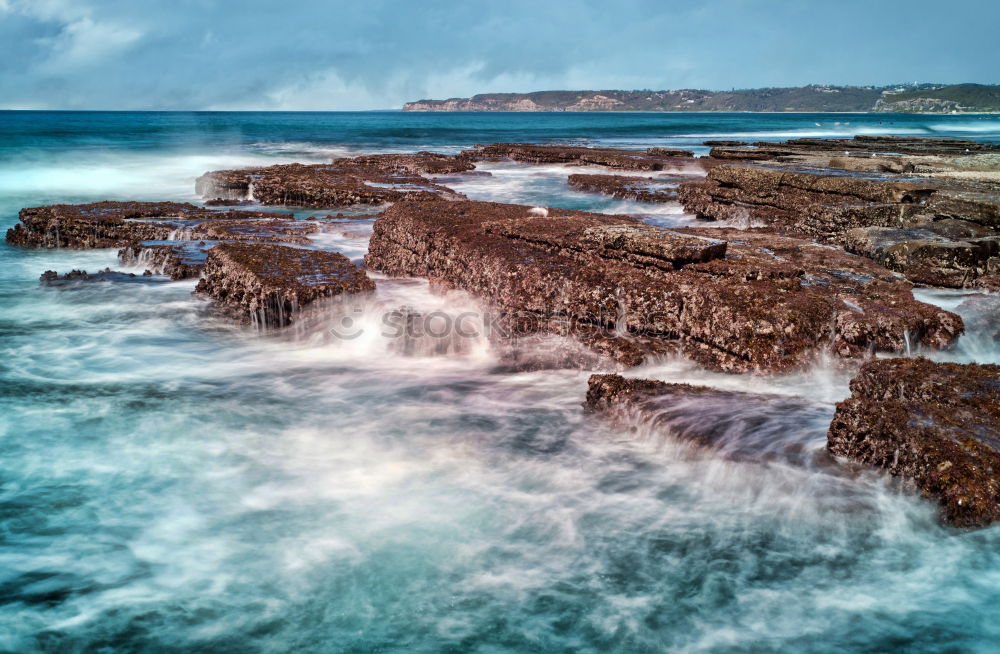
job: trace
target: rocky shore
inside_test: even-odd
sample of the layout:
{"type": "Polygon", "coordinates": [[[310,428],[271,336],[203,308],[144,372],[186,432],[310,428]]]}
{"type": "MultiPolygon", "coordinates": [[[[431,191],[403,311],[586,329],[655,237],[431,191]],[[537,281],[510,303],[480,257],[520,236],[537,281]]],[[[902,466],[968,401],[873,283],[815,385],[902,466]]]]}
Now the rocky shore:
{"type": "Polygon", "coordinates": [[[660,230],[629,218],[552,209],[546,217],[532,216],[530,207],[479,202],[401,202],[391,206],[376,223],[366,262],[368,267],[390,274],[427,277],[441,285],[467,290],[513,321],[530,324],[532,330],[560,333],[568,323],[592,346],[622,366],[635,366],[660,353],[680,352],[710,368],[734,372],[778,372],[809,364],[821,350],[848,358],[869,356],[872,351],[905,352],[905,334],[928,348],[948,347],[964,330],[959,316],[913,300],[908,284],[869,260],[793,238],[726,230],[660,230]]]}
{"type": "MultiPolygon", "coordinates": [[[[319,164],[291,164],[209,172],[197,179],[197,191],[213,209],[175,202],[110,202],[25,208],[6,238],[11,245],[38,248],[117,248],[120,263],[146,273],[46,271],[41,282],[56,288],[89,282],[199,279],[195,292],[237,321],[275,330],[294,324],[305,307],[323,299],[372,293],[377,287],[366,271],[428,279],[435,290],[465,290],[488,312],[487,337],[509,370],[544,366],[616,371],[679,355],[710,371],[760,375],[802,371],[822,359],[859,372],[830,425],[828,451],[840,460],[884,470],[940,502],[945,522],[964,527],[987,525],[1000,519],[999,367],[947,364],[908,357],[915,349],[929,354],[952,347],[968,328],[959,315],[915,299],[914,286],[980,290],[960,306],[978,337],[999,333],[996,292],[1000,283],[1000,148],[970,141],[930,138],[859,137],[838,140],[800,139],[779,143],[712,142],[709,157],[665,147],[639,151],[581,146],[495,143],[448,155],[430,153],[365,155],[319,164]],[[483,161],[566,167],[566,184],[576,190],[646,203],[680,202],[694,218],[689,226],[664,230],[631,216],[470,200],[441,182],[460,183],[483,161]],[[290,213],[225,208],[227,203],[322,208],[379,205],[363,269],[316,239],[342,217],[297,219],[290,213]],[[559,338],[570,347],[545,349],[529,362],[516,359],[520,344],[559,338]],[[581,167],[604,168],[607,173],[573,173],[581,167]]],[[[806,461],[807,447],[779,452],[772,447],[790,414],[812,422],[824,412],[806,399],[744,393],[605,374],[592,376],[585,406],[595,415],[737,458],[806,461]],[[743,419],[760,425],[755,439],[732,439],[733,425],[743,419]]]]}
{"type": "Polygon", "coordinates": [[[941,503],[943,518],[950,524],[967,527],[983,526],[1000,520],[1000,366],[991,365],[936,363],[921,358],[879,360],[866,364],[851,383],[852,396],[839,404],[828,434],[828,448],[833,454],[881,469],[910,481],[924,494],[941,503]]]}
{"type": "Polygon", "coordinates": [[[108,201],[81,205],[55,205],[22,209],[19,214],[20,223],[7,231],[6,239],[9,244],[31,247],[88,249],[93,248],[122,247],[132,242],[169,239],[174,232],[180,229],[211,228],[217,221],[275,219],[292,220],[292,215],[255,211],[206,209],[192,204],[169,202],[117,202],[108,201]]]}
{"type": "Polygon", "coordinates": [[[947,139],[857,137],[851,140],[801,139],[779,144],[760,143],[753,146],[722,146],[712,148],[710,157],[715,160],[752,162],[748,164],[715,166],[704,180],[680,184],[679,197],[686,210],[705,220],[715,220],[770,232],[806,237],[837,245],[870,258],[920,284],[958,288],[972,286],[978,278],[996,275],[1000,268],[1000,205],[997,194],[1000,184],[993,171],[1000,170],[1000,147],[947,139]]]}
{"type": "Polygon", "coordinates": [[[362,204],[377,205],[415,196],[457,198],[457,194],[445,186],[435,183],[425,176],[467,172],[475,166],[463,158],[422,152],[411,155],[374,155],[337,159],[329,164],[290,164],[246,169],[215,171],[199,177],[196,182],[196,192],[209,200],[228,202],[251,201],[266,205],[292,205],[317,208],[334,208],[362,204]]]}
{"type": "Polygon", "coordinates": [[[242,321],[265,327],[282,327],[291,323],[298,312],[314,301],[343,294],[356,294],[374,291],[375,284],[346,257],[339,253],[268,244],[225,243],[209,250],[203,275],[195,291],[214,299],[221,308],[242,321]]]}

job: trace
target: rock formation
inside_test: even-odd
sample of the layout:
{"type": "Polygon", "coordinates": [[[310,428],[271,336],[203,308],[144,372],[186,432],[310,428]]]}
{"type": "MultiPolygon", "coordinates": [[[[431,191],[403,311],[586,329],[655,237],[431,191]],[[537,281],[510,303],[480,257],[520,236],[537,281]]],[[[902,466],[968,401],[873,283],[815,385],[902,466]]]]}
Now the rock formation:
{"type": "Polygon", "coordinates": [[[913,482],[922,493],[940,502],[943,517],[949,524],[966,527],[983,526],[1000,520],[1000,366],[990,365],[938,363],[919,358],[877,360],[864,365],[851,384],[852,396],[839,404],[828,434],[828,448],[833,454],[876,467],[913,482]]]}
{"type": "Polygon", "coordinates": [[[620,199],[631,199],[644,202],[671,202],[677,200],[677,185],[686,178],[680,177],[641,177],[621,175],[573,174],[568,177],[568,183],[570,187],[582,191],[599,193],[620,199]]]}
{"type": "Polygon", "coordinates": [[[577,146],[504,143],[497,143],[478,147],[463,152],[461,156],[470,161],[486,161],[511,160],[524,163],[543,164],[591,165],[626,170],[665,171],[682,169],[686,166],[698,166],[699,162],[691,151],[663,148],[651,148],[646,152],[608,148],[593,148],[577,146]]]}
{"type": "Polygon", "coordinates": [[[530,207],[479,202],[401,202],[392,206],[376,222],[366,264],[389,274],[427,277],[437,284],[464,289],[488,303],[519,330],[562,333],[569,324],[578,338],[621,365],[634,366],[658,354],[681,352],[710,368],[736,372],[785,370],[806,364],[823,348],[843,357],[865,357],[875,350],[902,352],[913,342],[933,348],[947,347],[963,330],[960,317],[914,300],[908,284],[869,260],[792,238],[725,230],[661,230],[625,217],[552,209],[548,218],[532,217],[530,207]]]}
{"type": "Polygon", "coordinates": [[[713,147],[711,159],[752,161],[751,165],[712,166],[704,180],[680,184],[678,197],[687,210],[703,218],[836,244],[873,259],[917,283],[953,287],[969,286],[978,278],[1000,271],[1000,203],[989,167],[1000,167],[1000,149],[994,146],[949,139],[876,137],[857,137],[851,140],[800,139],[778,144],[761,143],[751,147],[713,147]]]}
{"type": "Polygon", "coordinates": [[[375,286],[365,273],[339,253],[260,243],[229,243],[216,246],[209,251],[202,278],[196,288],[196,292],[210,297],[229,314],[261,327],[282,327],[291,323],[302,308],[318,299],[345,294],[372,292],[375,286]]]}
{"type": "Polygon", "coordinates": [[[474,164],[458,157],[423,152],[415,154],[382,154],[338,159],[329,164],[287,164],[264,167],[209,172],[196,180],[196,192],[207,200],[226,202],[252,200],[265,205],[288,205],[321,208],[333,208],[361,204],[380,204],[396,201],[405,197],[420,196],[459,198],[458,194],[424,176],[464,172],[474,169],[474,164]]]}
{"type": "Polygon", "coordinates": [[[155,245],[140,243],[132,243],[118,251],[119,262],[127,266],[141,267],[151,274],[167,276],[172,280],[176,280],[199,277],[204,267],[208,250],[217,243],[191,242],[155,245]]]}
{"type": "Polygon", "coordinates": [[[185,203],[163,202],[116,202],[107,201],[90,204],[74,205],[54,205],[22,209],[19,215],[20,223],[6,232],[7,243],[22,246],[48,248],[97,248],[122,247],[132,242],[169,239],[176,230],[193,228],[214,221],[278,219],[291,220],[292,215],[255,211],[229,210],[212,210],[185,203]]]}

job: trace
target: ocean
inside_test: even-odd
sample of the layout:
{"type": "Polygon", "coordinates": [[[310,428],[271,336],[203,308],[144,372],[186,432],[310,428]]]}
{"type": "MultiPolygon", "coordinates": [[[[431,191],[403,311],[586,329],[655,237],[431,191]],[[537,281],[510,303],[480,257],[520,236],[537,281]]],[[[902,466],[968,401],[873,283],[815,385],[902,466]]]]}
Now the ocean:
{"type": "MultiPolygon", "coordinates": [[[[588,371],[511,372],[499,369],[487,343],[473,340],[444,347],[419,339],[403,348],[379,331],[378,313],[391,306],[451,315],[478,307],[463,294],[436,295],[420,280],[376,278],[377,295],[356,308],[358,338],[336,339],[325,322],[272,334],[227,322],[191,293],[195,282],[155,279],[49,288],[38,284],[42,271],[121,269],[114,250],[24,250],[1,244],[0,254],[0,652],[995,652],[1000,641],[1000,527],[967,532],[939,526],[933,506],[881,474],[838,464],[825,454],[826,430],[837,402],[847,397],[851,371],[825,362],[795,375],[751,378],[707,372],[682,359],[664,359],[628,374],[794,397],[799,410],[731,416],[730,439],[757,444],[766,456],[734,457],[692,447],[647,430],[614,428],[582,413],[588,371]]],[[[555,141],[632,148],[675,145],[706,153],[705,139],[776,140],[873,134],[956,136],[1000,143],[1000,116],[769,114],[555,114],[0,112],[0,228],[12,227],[21,207],[109,199],[198,201],[193,178],[212,169],[296,161],[311,163],[362,153],[428,150],[450,153],[481,143],[555,141]]],[[[679,205],[643,205],[569,190],[563,167],[488,163],[488,176],[446,182],[471,198],[637,215],[662,226],[692,224],[679,205]]],[[[341,230],[317,236],[317,244],[361,259],[372,220],[345,220],[341,230]]],[[[998,345],[973,332],[940,359],[1000,363],[998,345]]],[[[954,309],[961,291],[917,291],[919,298],[954,309]]],[[[296,209],[297,216],[338,213],[296,209]]]]}

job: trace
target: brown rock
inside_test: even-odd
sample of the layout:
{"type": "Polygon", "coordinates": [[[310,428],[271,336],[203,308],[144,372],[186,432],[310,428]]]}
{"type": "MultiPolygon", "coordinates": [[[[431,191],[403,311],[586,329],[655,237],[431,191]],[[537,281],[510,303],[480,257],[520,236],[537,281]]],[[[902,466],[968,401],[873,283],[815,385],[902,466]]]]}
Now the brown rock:
{"type": "Polygon", "coordinates": [[[861,172],[901,173],[930,172],[952,169],[954,160],[977,154],[986,154],[1000,151],[998,147],[967,140],[945,138],[874,136],[857,136],[851,139],[801,138],[781,143],[759,142],[752,145],[722,142],[705,143],[713,145],[710,156],[715,159],[733,161],[762,161],[800,166],[839,168],[861,172]]]}
{"type": "Polygon", "coordinates": [[[959,240],[952,240],[929,230],[931,225],[924,229],[897,229],[881,227],[856,228],[847,232],[845,240],[845,249],[870,258],[892,270],[899,271],[912,281],[928,285],[961,288],[985,272],[987,262],[993,257],[1000,254],[1000,237],[959,240]]]}
{"type": "Polygon", "coordinates": [[[520,331],[563,333],[568,327],[587,344],[624,366],[637,365],[653,355],[679,351],[711,368],[738,372],[786,370],[809,362],[818,350],[827,348],[844,357],[867,357],[872,349],[902,352],[907,346],[906,334],[929,347],[946,347],[963,331],[959,317],[913,300],[909,286],[869,260],[795,239],[729,230],[660,230],[627,217],[552,209],[546,219],[529,215],[529,207],[479,202],[401,202],[392,207],[377,221],[366,261],[369,267],[391,274],[429,277],[435,284],[465,289],[487,302],[520,331]]]}
{"type": "Polygon", "coordinates": [[[659,157],[679,157],[690,158],[694,157],[694,152],[690,150],[662,147],[651,147],[646,150],[647,154],[659,157]]]}
{"type": "Polygon", "coordinates": [[[879,360],[866,364],[851,384],[852,396],[839,404],[828,434],[828,448],[833,454],[871,465],[912,481],[922,493],[941,502],[943,519],[954,526],[973,527],[988,525],[1000,519],[1000,366],[991,365],[936,363],[920,358],[879,360]]]}
{"type": "Polygon", "coordinates": [[[997,254],[997,233],[992,226],[1000,221],[1000,200],[986,193],[944,187],[934,180],[926,183],[902,182],[891,179],[838,174],[809,174],[779,169],[750,166],[720,166],[711,170],[704,181],[681,184],[678,197],[687,209],[702,218],[726,220],[742,226],[807,237],[844,246],[854,252],[867,256],[921,284],[961,286],[986,273],[986,262],[997,254]]]}
{"type": "Polygon", "coordinates": [[[216,246],[209,251],[203,276],[195,291],[211,297],[225,310],[245,321],[263,327],[282,327],[291,323],[302,308],[318,299],[349,293],[366,293],[374,290],[374,283],[345,257],[337,253],[269,244],[229,243],[216,246]]]}
{"type": "Polygon", "coordinates": [[[208,172],[196,180],[196,192],[203,197],[225,201],[253,200],[265,205],[288,205],[329,208],[361,204],[380,204],[414,196],[463,197],[421,174],[442,174],[468,171],[475,167],[469,161],[451,156],[428,153],[418,153],[409,155],[384,154],[338,159],[329,164],[289,164],[255,168],[208,172]]]}
{"type": "Polygon", "coordinates": [[[106,268],[96,273],[89,273],[85,270],[74,269],[68,273],[61,275],[52,270],[45,271],[40,277],[40,281],[44,286],[59,287],[73,286],[82,282],[146,282],[147,280],[132,273],[126,273],[106,268]]]}
{"type": "Polygon", "coordinates": [[[178,228],[212,220],[229,220],[290,219],[292,215],[250,211],[204,209],[191,204],[167,202],[109,202],[78,205],[54,205],[22,209],[19,215],[20,223],[6,233],[7,241],[14,245],[53,248],[97,248],[122,247],[131,242],[146,240],[165,240],[178,228]]]}
{"type": "Polygon", "coordinates": [[[292,243],[299,244],[307,244],[311,242],[308,235],[320,232],[320,225],[318,221],[262,219],[258,220],[242,220],[210,221],[198,224],[181,232],[178,239],[191,240],[241,241],[292,243]]]}
{"type": "MultiPolygon", "coordinates": [[[[975,287],[996,292],[1000,292],[1000,274],[990,274],[979,278],[973,284],[975,287]]],[[[996,266],[1000,267],[1000,261],[998,261],[996,266]]],[[[991,262],[997,260],[995,257],[991,262]]]]}

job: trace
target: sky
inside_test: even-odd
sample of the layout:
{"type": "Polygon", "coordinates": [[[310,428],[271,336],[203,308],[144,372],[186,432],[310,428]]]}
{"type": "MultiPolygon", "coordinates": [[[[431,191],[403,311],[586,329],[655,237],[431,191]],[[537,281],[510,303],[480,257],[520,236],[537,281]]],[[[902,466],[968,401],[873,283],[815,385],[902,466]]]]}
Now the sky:
{"type": "Polygon", "coordinates": [[[406,101],[429,98],[466,97],[476,93],[571,89],[720,89],[819,84],[881,85],[901,82],[1000,83],[1000,0],[701,0],[364,0],[0,0],[0,109],[305,110],[398,109],[406,101]]]}

